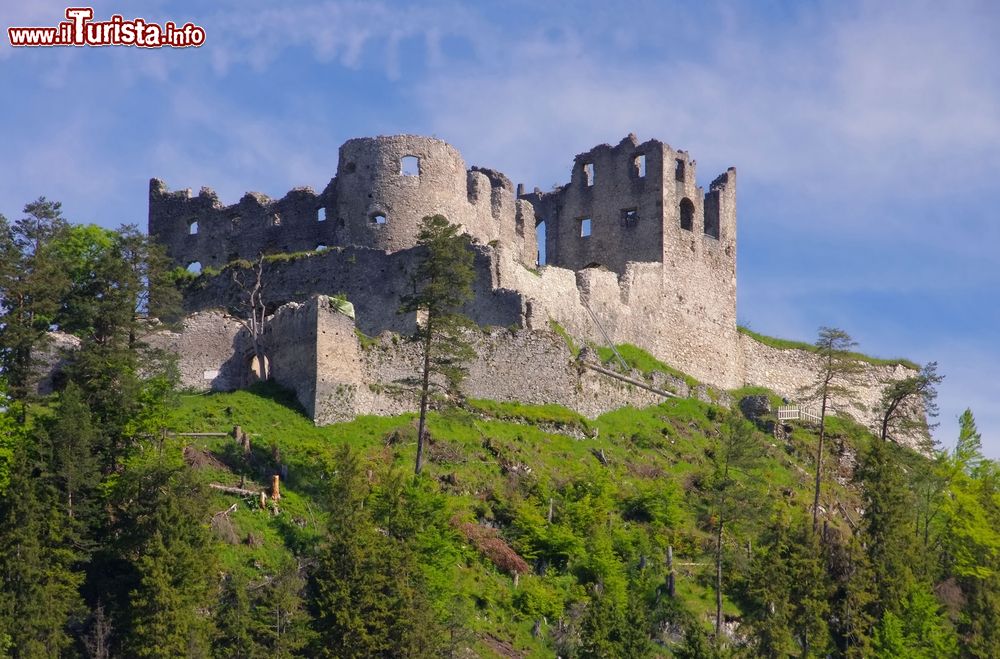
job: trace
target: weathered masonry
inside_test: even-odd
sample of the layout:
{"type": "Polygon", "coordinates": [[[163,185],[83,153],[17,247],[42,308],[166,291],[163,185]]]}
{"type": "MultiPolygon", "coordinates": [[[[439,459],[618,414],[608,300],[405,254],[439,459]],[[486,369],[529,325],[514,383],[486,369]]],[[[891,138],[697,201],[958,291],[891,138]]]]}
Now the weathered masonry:
{"type": "MultiPolygon", "coordinates": [[[[149,230],[178,265],[222,267],[263,254],[286,255],[266,262],[264,300],[273,316],[266,340],[274,376],[295,391],[318,423],[406,407],[406,402],[385,403],[390,380],[413,367],[404,342],[380,341],[381,356],[366,355],[323,296],[345,295],[357,313],[350,325],[372,337],[386,331],[411,334],[417,319],[396,313],[420,254],[416,242],[420,218],[442,213],[472,236],[476,271],[475,296],[464,311],[483,328],[506,327],[507,334],[488,331],[470,384],[475,394],[534,402],[559,401],[590,415],[629,401],[571,370],[562,372],[567,358],[551,342],[553,322],[578,339],[597,343],[632,343],[703,382],[725,390],[748,384],[766,386],[791,397],[810,376],[814,361],[807,353],[769,349],[736,330],[736,171],[731,168],[714,179],[706,192],[696,182],[696,163],[685,153],[656,140],[641,142],[630,134],[615,146],[601,145],[575,157],[568,182],[549,192],[516,190],[507,176],[488,168],[468,167],[457,150],[439,139],[405,135],[348,140],[340,149],[336,174],[322,192],[299,187],[276,201],[255,192],[226,207],[208,187],[194,197],[189,190],[170,192],[161,180],[152,179],[149,192],[149,230]],[[538,225],[544,225],[544,263],[539,264],[538,225]]],[[[181,335],[161,333],[160,341],[180,352],[186,385],[202,388],[235,388],[252,379],[250,357],[237,324],[210,310],[234,308],[242,294],[226,271],[217,276],[204,275],[184,295],[190,329],[181,335]]],[[[876,399],[883,379],[904,375],[871,372],[855,410],[864,419],[863,405],[876,399]]]]}

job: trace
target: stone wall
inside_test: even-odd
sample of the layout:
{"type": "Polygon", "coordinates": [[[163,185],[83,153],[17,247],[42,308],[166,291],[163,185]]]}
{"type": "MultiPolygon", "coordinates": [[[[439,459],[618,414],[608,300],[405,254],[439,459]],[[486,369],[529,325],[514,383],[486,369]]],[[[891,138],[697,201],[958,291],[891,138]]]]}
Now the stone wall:
{"type": "MultiPolygon", "coordinates": [[[[739,334],[739,342],[743,357],[745,370],[743,376],[744,384],[766,387],[791,400],[801,400],[803,389],[815,384],[821,365],[819,355],[803,350],[779,349],[760,343],[748,335],[739,334]]],[[[872,429],[877,416],[873,410],[879,404],[885,383],[917,375],[917,371],[902,365],[876,365],[860,361],[860,371],[851,379],[851,398],[837,397],[832,398],[832,404],[837,413],[845,413],[872,429]]]]}
{"type": "MultiPolygon", "coordinates": [[[[518,291],[525,299],[525,326],[534,329],[548,329],[550,320],[558,322],[571,334],[601,345],[607,345],[601,327],[615,344],[632,343],[644,349],[663,361],[705,382],[724,389],[742,385],[742,355],[738,348],[735,319],[696,297],[679,298],[666,270],[660,263],[630,263],[622,275],[599,268],[590,268],[577,272],[550,266],[539,268],[537,272],[529,271],[503,254],[502,249],[497,258],[497,286],[518,291]]],[[[714,280],[709,272],[701,270],[702,280],[693,275],[686,285],[691,288],[703,286],[710,300],[714,280]]]]}
{"type": "Polygon", "coordinates": [[[252,351],[241,323],[216,308],[188,315],[183,321],[179,331],[168,329],[155,330],[142,339],[151,346],[177,355],[181,387],[198,390],[232,391],[247,385],[252,351]]]}
{"type": "MultiPolygon", "coordinates": [[[[332,249],[301,255],[292,259],[265,261],[263,273],[263,301],[271,312],[290,302],[307,300],[314,295],[344,295],[354,305],[359,329],[372,337],[385,330],[411,335],[416,327],[414,314],[399,315],[400,297],[411,290],[411,277],[421,256],[419,247],[390,253],[374,249],[350,247],[332,249]]],[[[523,298],[518,292],[494,286],[495,250],[488,246],[472,246],[476,276],[474,284],[475,297],[463,310],[479,325],[520,325],[523,321],[523,298]]],[[[214,277],[202,276],[185,291],[184,300],[185,310],[189,313],[221,306],[238,312],[246,294],[234,281],[231,268],[214,277]]]]}
{"type": "MultiPolygon", "coordinates": [[[[642,407],[661,402],[664,398],[651,392],[579,367],[560,335],[550,331],[516,330],[494,328],[486,332],[473,332],[468,337],[478,356],[468,364],[468,374],[459,388],[466,397],[511,402],[515,401],[532,404],[559,404],[592,418],[627,405],[642,407]]],[[[395,414],[417,410],[416,386],[421,370],[421,353],[419,344],[385,333],[377,343],[362,351],[363,373],[367,391],[358,391],[358,414],[395,414]]]]}
{"type": "Polygon", "coordinates": [[[28,390],[42,396],[52,394],[57,386],[60,374],[66,365],[66,355],[79,347],[81,342],[76,336],[59,331],[49,331],[41,344],[31,351],[31,374],[28,385],[28,390]]]}

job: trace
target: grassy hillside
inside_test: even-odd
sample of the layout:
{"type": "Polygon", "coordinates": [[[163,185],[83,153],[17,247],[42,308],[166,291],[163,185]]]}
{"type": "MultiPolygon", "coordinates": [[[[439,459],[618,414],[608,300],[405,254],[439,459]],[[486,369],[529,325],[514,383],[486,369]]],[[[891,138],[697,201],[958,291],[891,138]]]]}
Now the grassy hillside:
{"type": "MultiPolygon", "coordinates": [[[[678,601],[707,627],[714,609],[705,498],[702,486],[726,410],[687,398],[640,410],[625,408],[590,421],[564,408],[472,401],[464,408],[430,415],[432,441],[424,477],[454,532],[437,539],[445,564],[427,567],[456,592],[467,611],[468,645],[482,656],[552,656],[557,628],[594,587],[614,588],[639,574],[653,597],[665,577],[664,556],[671,545],[678,565],[678,601]],[[496,529],[499,538],[533,568],[517,582],[468,537],[471,527],[496,529]]],[[[220,513],[236,502],[236,509],[215,519],[223,568],[254,580],[315,549],[324,525],[325,483],[337,467],[334,455],[346,443],[363,455],[373,482],[411,471],[415,452],[414,416],[362,417],[352,422],[316,428],[285,391],[269,386],[235,393],[185,396],[169,423],[177,433],[229,432],[235,424],[250,433],[255,459],[247,468],[232,437],[181,436],[167,440],[162,451],[141,459],[184,461],[206,482],[257,489],[269,488],[270,475],[286,465],[279,513],[260,509],[258,501],[216,491],[213,504],[220,513]]],[[[761,458],[754,471],[765,485],[770,514],[805,515],[811,498],[813,434],[798,428],[784,444],[761,432],[755,435],[761,458]]],[[[863,440],[864,432],[844,420],[832,423],[833,438],[844,437],[849,446],[863,440]]],[[[833,482],[829,491],[852,510],[856,494],[833,482]]],[[[738,605],[726,600],[726,612],[738,616],[738,605]]]]}

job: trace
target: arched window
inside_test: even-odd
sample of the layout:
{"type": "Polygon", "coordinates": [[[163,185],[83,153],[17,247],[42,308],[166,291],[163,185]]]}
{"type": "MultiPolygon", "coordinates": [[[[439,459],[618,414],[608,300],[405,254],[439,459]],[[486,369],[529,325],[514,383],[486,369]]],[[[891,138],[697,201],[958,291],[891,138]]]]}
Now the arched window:
{"type": "Polygon", "coordinates": [[[419,176],[420,172],[420,161],[418,157],[410,155],[400,158],[400,174],[406,176],[419,176]]]}
{"type": "Polygon", "coordinates": [[[199,231],[199,225],[198,221],[194,220],[189,223],[189,235],[197,235],[199,231]]]}
{"type": "Polygon", "coordinates": [[[196,261],[190,263],[186,268],[189,273],[196,274],[200,274],[202,270],[202,266],[200,262],[196,261]]]}
{"type": "Polygon", "coordinates": [[[689,199],[685,197],[680,201],[680,225],[683,230],[693,231],[695,208],[693,202],[689,199]]]}
{"type": "Polygon", "coordinates": [[[324,244],[319,244],[316,246],[314,251],[319,252],[326,251],[328,247],[324,244]]]}

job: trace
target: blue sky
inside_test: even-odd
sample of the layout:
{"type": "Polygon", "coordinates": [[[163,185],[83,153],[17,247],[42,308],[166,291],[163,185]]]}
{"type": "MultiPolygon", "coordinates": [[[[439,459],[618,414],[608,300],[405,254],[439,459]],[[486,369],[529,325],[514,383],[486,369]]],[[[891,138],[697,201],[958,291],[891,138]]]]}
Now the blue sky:
{"type": "MultiPolygon", "coordinates": [[[[517,182],[544,188],[567,180],[574,155],[602,142],[616,143],[629,132],[688,150],[697,160],[703,186],[730,165],[739,169],[739,319],[758,332],[811,341],[822,324],[849,330],[867,353],[937,362],[946,379],[940,389],[939,442],[953,445],[958,414],[968,405],[976,414],[988,455],[1000,458],[1000,210],[1000,5],[993,2],[666,2],[414,2],[275,2],[268,0],[209,2],[93,2],[98,20],[116,13],[160,23],[192,21],[206,28],[207,42],[199,49],[67,48],[16,50],[0,44],[0,143],[3,147],[0,213],[16,219],[25,203],[41,195],[62,201],[69,219],[111,226],[145,222],[148,178],[161,177],[173,188],[212,186],[228,204],[252,189],[277,197],[296,185],[322,189],[336,171],[337,148],[352,136],[403,133],[434,134],[458,147],[469,163],[501,169],[517,182]]],[[[67,5],[36,0],[0,10],[1,25],[56,25],[67,5]]]]}

